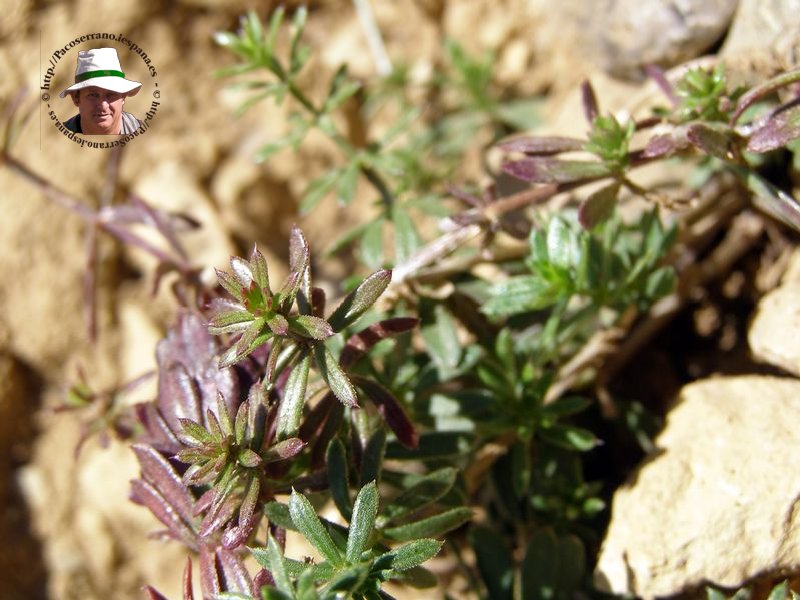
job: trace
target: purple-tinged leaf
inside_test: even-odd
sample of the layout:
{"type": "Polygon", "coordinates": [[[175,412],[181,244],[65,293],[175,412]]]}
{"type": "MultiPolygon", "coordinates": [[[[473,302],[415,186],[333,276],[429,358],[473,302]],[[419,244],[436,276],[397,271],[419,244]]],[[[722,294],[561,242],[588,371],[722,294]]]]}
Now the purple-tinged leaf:
{"type": "Polygon", "coordinates": [[[800,203],[789,194],[778,188],[754,172],[749,170],[738,168],[737,171],[744,181],[748,189],[754,194],[753,201],[760,209],[800,232],[800,203]]]}
{"type": "Polygon", "coordinates": [[[605,221],[611,216],[616,205],[620,186],[619,182],[614,182],[594,192],[581,203],[578,214],[580,223],[585,229],[590,230],[599,224],[605,221]]]}
{"type": "Polygon", "coordinates": [[[289,265],[290,271],[297,273],[301,275],[308,266],[310,253],[308,243],[301,229],[295,225],[291,229],[289,244],[289,265]]]}
{"type": "Polygon", "coordinates": [[[209,320],[208,331],[213,335],[218,335],[245,331],[255,318],[251,313],[245,310],[231,312],[226,312],[218,314],[209,320]]]}
{"type": "Polygon", "coordinates": [[[183,577],[183,600],[194,600],[194,596],[192,578],[192,569],[191,558],[187,556],[187,562],[184,570],[183,577]]]}
{"type": "Polygon", "coordinates": [[[266,324],[275,335],[283,337],[287,336],[289,332],[289,324],[286,318],[281,313],[276,313],[266,318],[266,324]]]}
{"type": "Polygon", "coordinates": [[[384,320],[370,326],[351,336],[347,341],[340,356],[340,364],[344,367],[348,367],[355,363],[359,358],[381,340],[410,331],[419,324],[419,319],[414,317],[398,317],[384,320]]]}
{"type": "Polygon", "coordinates": [[[217,397],[217,414],[222,431],[226,437],[234,435],[234,425],[227,405],[224,396],[218,392],[217,397]]]}
{"type": "Polygon", "coordinates": [[[167,337],[159,342],[156,351],[157,362],[159,366],[158,395],[157,403],[159,411],[174,433],[180,430],[179,417],[188,418],[200,423],[206,410],[210,408],[216,410],[217,391],[225,396],[230,412],[237,410],[239,397],[238,382],[233,371],[227,368],[218,369],[216,356],[218,352],[217,338],[208,333],[206,321],[194,313],[183,312],[167,333],[167,337]]]}
{"type": "Polygon", "coordinates": [[[530,136],[516,138],[496,145],[500,149],[509,152],[517,152],[529,155],[541,156],[558,154],[563,152],[578,151],[582,150],[585,142],[579,139],[559,136],[538,137],[530,136]]]}
{"type": "Polygon", "coordinates": [[[672,85],[668,80],[663,70],[656,65],[650,64],[644,67],[645,72],[656,84],[670,101],[673,107],[677,107],[680,103],[680,101],[676,94],[672,85]]]}
{"type": "Polygon", "coordinates": [[[581,84],[581,98],[585,117],[589,123],[593,123],[599,113],[598,104],[594,90],[590,82],[587,80],[581,84]]]}
{"type": "Polygon", "coordinates": [[[800,82],[800,68],[777,76],[751,89],[740,97],[737,102],[736,108],[731,118],[731,124],[735,124],[747,108],[761,99],[771,94],[781,88],[786,87],[794,83],[800,82]]]}
{"type": "Polygon", "coordinates": [[[210,509],[212,505],[217,492],[213,487],[204,492],[201,496],[196,502],[194,509],[194,516],[198,516],[210,509]]]}
{"type": "Polygon", "coordinates": [[[244,594],[251,594],[256,593],[253,589],[252,580],[244,564],[239,555],[223,547],[216,550],[217,563],[219,567],[219,571],[221,575],[223,591],[236,592],[244,594]]]}
{"type": "Polygon", "coordinates": [[[593,161],[561,160],[545,157],[533,157],[507,162],[502,165],[503,171],[516,178],[533,183],[566,183],[595,180],[612,175],[614,171],[604,163],[593,161]]]}
{"type": "Polygon", "coordinates": [[[175,454],[181,447],[181,443],[160,413],[154,402],[147,402],[143,403],[137,403],[134,408],[136,418],[142,425],[147,432],[139,437],[140,441],[148,443],[157,450],[166,454],[175,454]]]}
{"type": "Polygon", "coordinates": [[[244,305],[227,297],[215,297],[208,303],[208,313],[214,315],[228,312],[245,311],[244,305]]]}
{"type": "Polygon", "coordinates": [[[268,401],[262,383],[257,381],[250,388],[247,401],[248,407],[248,430],[250,441],[250,447],[260,452],[265,433],[267,417],[267,407],[268,401]]]}
{"type": "Polygon", "coordinates": [[[256,284],[268,295],[272,295],[270,286],[268,266],[262,253],[257,248],[254,244],[250,259],[250,267],[256,284]]]}
{"type": "Polygon", "coordinates": [[[680,127],[669,133],[656,135],[647,142],[641,154],[642,158],[659,158],[668,156],[684,150],[691,145],[686,135],[686,128],[680,127]]]}
{"type": "Polygon", "coordinates": [[[784,147],[790,142],[800,137],[800,106],[795,104],[791,106],[785,106],[773,113],[763,126],[754,132],[749,138],[747,147],[750,151],[762,153],[784,147]]]}
{"type": "Polygon", "coordinates": [[[143,476],[147,482],[153,484],[180,516],[189,524],[192,520],[194,498],[182,482],[180,477],[167,460],[158,452],[150,446],[142,444],[134,444],[132,448],[139,462],[143,476]]]}
{"type": "Polygon", "coordinates": [[[239,505],[239,500],[234,494],[229,494],[226,498],[216,506],[212,506],[211,510],[207,513],[201,524],[198,534],[202,538],[206,538],[220,529],[233,518],[239,505]]]}
{"type": "Polygon", "coordinates": [[[251,449],[247,448],[239,451],[237,457],[237,461],[243,466],[247,468],[253,468],[259,466],[262,462],[261,457],[255,452],[251,449]]]}
{"type": "Polygon", "coordinates": [[[153,207],[148,203],[137,195],[132,194],[129,196],[131,204],[140,208],[145,216],[148,223],[158,230],[175,252],[184,260],[188,260],[187,254],[177,238],[174,227],[177,219],[159,209],[153,207]]]}
{"type": "Polygon", "coordinates": [[[319,340],[323,340],[334,335],[334,331],[329,323],[323,319],[309,315],[299,315],[295,317],[290,317],[288,321],[289,329],[294,333],[303,337],[319,340]]]}
{"type": "Polygon", "coordinates": [[[219,420],[216,414],[209,408],[206,412],[206,422],[208,430],[211,435],[215,440],[220,441],[226,437],[219,420]]]}
{"type": "Polygon", "coordinates": [[[346,374],[326,346],[322,344],[316,344],[314,348],[315,361],[319,372],[325,382],[340,402],[347,406],[354,407],[358,406],[356,391],[346,374]]]}
{"type": "Polygon", "coordinates": [[[235,298],[239,302],[243,304],[245,300],[244,293],[244,289],[238,280],[228,273],[219,269],[215,269],[219,282],[225,290],[235,298]]]}
{"type": "Polygon", "coordinates": [[[175,507],[168,502],[151,483],[138,479],[132,481],[130,498],[133,502],[148,508],[154,516],[166,526],[170,535],[176,539],[180,540],[193,550],[197,550],[199,545],[197,535],[181,517],[175,507]]]}
{"type": "Polygon", "coordinates": [[[311,314],[316,317],[323,318],[325,312],[326,302],[326,295],[324,290],[315,286],[312,290],[312,310],[311,314]]]}
{"type": "Polygon", "coordinates": [[[213,443],[214,439],[208,431],[200,424],[190,419],[180,418],[179,421],[182,428],[178,435],[181,442],[189,446],[200,446],[209,443],[213,443]]]}
{"type": "Polygon", "coordinates": [[[236,443],[240,445],[243,445],[247,437],[248,432],[249,414],[249,406],[250,404],[249,399],[242,403],[238,409],[234,425],[234,431],[236,443]]]}
{"type": "Polygon", "coordinates": [[[250,288],[254,280],[253,274],[249,263],[241,257],[233,256],[230,260],[230,264],[235,278],[242,289],[246,290],[250,288]]]}
{"type": "Polygon", "coordinates": [[[263,458],[265,463],[275,462],[293,457],[300,453],[307,444],[301,438],[293,437],[279,442],[270,447],[268,450],[262,453],[263,458]]]}
{"type": "Polygon", "coordinates": [[[169,600],[165,596],[160,593],[151,586],[147,584],[144,589],[147,593],[150,600],[169,600]]]}
{"type": "Polygon", "coordinates": [[[360,318],[377,300],[389,285],[392,277],[392,270],[382,269],[370,275],[354,290],[345,298],[333,313],[328,320],[334,331],[340,331],[360,318]]]}
{"type": "Polygon", "coordinates": [[[204,545],[200,551],[200,566],[201,586],[203,591],[204,597],[213,597],[223,591],[218,573],[216,555],[213,548],[204,545]]]}
{"type": "Polygon", "coordinates": [[[712,156],[725,160],[730,158],[730,145],[731,143],[730,132],[727,127],[705,123],[695,122],[688,126],[687,131],[687,138],[692,144],[704,152],[712,156]]]}
{"type": "Polygon", "coordinates": [[[306,353],[301,356],[299,361],[292,370],[284,388],[283,397],[279,409],[276,431],[276,439],[282,440],[296,436],[299,429],[305,397],[311,359],[310,355],[306,353]]]}
{"type": "Polygon", "coordinates": [[[361,377],[354,377],[355,383],[375,405],[378,411],[401,444],[407,448],[414,449],[419,446],[419,434],[405,410],[395,396],[387,389],[378,383],[369,379],[361,377]]]}
{"type": "Polygon", "coordinates": [[[258,503],[260,484],[257,477],[253,477],[249,483],[247,492],[239,509],[238,522],[236,526],[230,527],[223,533],[222,540],[223,547],[232,550],[242,545],[249,537],[257,525],[260,515],[256,510],[258,503]]]}

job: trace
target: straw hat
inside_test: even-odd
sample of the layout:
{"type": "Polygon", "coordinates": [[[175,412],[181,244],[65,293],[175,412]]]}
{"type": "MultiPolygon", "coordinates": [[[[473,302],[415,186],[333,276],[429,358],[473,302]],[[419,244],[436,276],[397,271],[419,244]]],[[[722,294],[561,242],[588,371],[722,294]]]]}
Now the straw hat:
{"type": "Polygon", "coordinates": [[[116,49],[112,48],[99,48],[83,51],[79,51],[75,76],[75,83],[59,94],[62,99],[69,93],[88,87],[94,86],[115,92],[131,95],[137,94],[142,84],[138,82],[125,79],[125,75],[122,71],[116,49]]]}

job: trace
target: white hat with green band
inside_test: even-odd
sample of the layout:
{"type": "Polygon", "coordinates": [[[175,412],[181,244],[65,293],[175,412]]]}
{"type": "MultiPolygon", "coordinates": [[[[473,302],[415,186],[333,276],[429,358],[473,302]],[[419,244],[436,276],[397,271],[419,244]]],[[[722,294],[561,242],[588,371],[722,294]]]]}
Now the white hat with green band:
{"type": "Polygon", "coordinates": [[[61,98],[65,97],[68,93],[88,87],[94,86],[115,92],[131,95],[137,94],[142,84],[138,82],[126,79],[120,64],[116,49],[112,48],[98,48],[79,52],[74,84],[59,94],[61,98]]]}

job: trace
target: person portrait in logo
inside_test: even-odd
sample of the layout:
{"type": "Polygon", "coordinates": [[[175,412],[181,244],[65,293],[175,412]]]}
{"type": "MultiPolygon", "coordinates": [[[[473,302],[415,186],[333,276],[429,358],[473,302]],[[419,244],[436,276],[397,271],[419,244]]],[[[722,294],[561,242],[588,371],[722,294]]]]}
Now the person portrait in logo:
{"type": "Polygon", "coordinates": [[[62,124],[70,131],[87,135],[120,135],[131,134],[142,126],[142,122],[133,115],[123,110],[125,99],[138,93],[142,83],[126,79],[115,48],[99,48],[79,52],[75,77],[75,83],[59,94],[63,99],[68,93],[80,112],[62,124]]]}

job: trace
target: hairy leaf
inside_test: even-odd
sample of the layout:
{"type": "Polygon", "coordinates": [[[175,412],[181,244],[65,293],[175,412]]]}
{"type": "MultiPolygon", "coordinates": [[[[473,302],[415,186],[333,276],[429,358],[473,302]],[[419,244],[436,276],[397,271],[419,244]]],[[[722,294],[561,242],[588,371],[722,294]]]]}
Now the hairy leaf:
{"type": "Polygon", "coordinates": [[[289,502],[289,511],[293,522],[298,531],[321,553],[324,558],[336,567],[345,566],[341,552],[336,546],[320,520],[317,516],[316,511],[309,501],[301,494],[293,490],[289,502]]]}
{"type": "Polygon", "coordinates": [[[354,504],[346,546],[346,558],[348,562],[355,563],[361,560],[361,555],[367,548],[367,544],[373,529],[378,510],[378,491],[374,480],[361,488],[354,504]]]}
{"type": "Polygon", "coordinates": [[[328,322],[334,331],[340,331],[353,323],[359,318],[374,304],[390,283],[392,274],[391,270],[384,269],[375,272],[364,280],[357,288],[346,297],[329,318],[328,322]]]}

